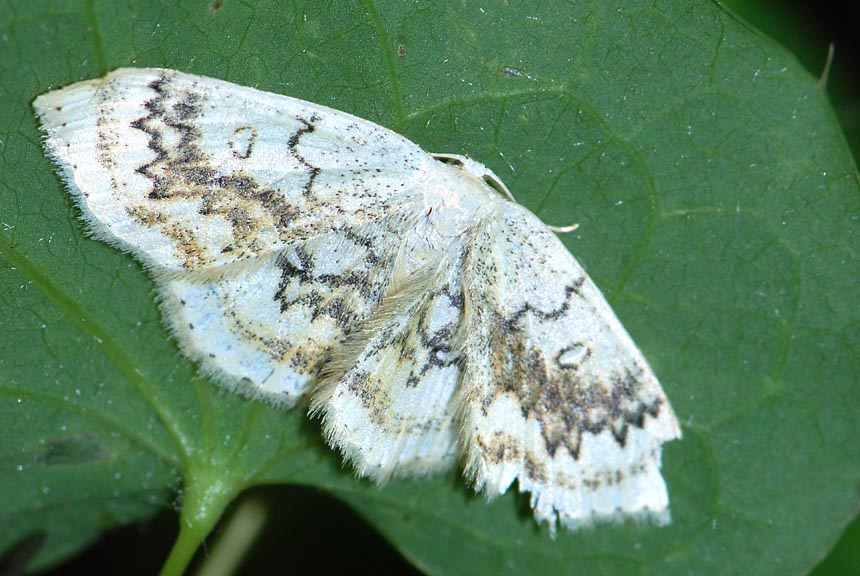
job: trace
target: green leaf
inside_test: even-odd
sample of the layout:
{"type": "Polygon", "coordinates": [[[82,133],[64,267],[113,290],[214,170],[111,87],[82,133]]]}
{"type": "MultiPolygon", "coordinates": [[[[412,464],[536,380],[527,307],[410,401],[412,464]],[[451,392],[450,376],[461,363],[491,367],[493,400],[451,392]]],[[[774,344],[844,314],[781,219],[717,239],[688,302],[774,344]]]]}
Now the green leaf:
{"type": "Polygon", "coordinates": [[[779,574],[807,571],[826,552],[857,508],[860,479],[860,313],[856,283],[860,275],[860,189],[858,175],[822,88],[786,51],[754,33],[714,3],[585,1],[573,3],[238,2],[7,1],[0,13],[0,167],[0,326],[0,552],[43,536],[31,569],[51,565],[80,549],[104,530],[180,504],[182,533],[169,564],[178,571],[232,498],[247,487],[275,483],[305,484],[333,493],[357,510],[422,570],[450,573],[732,573],[779,574]],[[353,478],[300,410],[284,412],[219,391],[182,357],[160,321],[151,281],[132,258],[88,237],[42,149],[30,103],[38,93],[128,65],[177,68],[314,101],[387,125],[431,151],[467,154],[494,169],[522,203],[550,224],[580,223],[578,231],[562,238],[603,290],[657,372],[684,426],[684,440],[666,445],[663,462],[675,519],[669,528],[625,523],[551,537],[532,522],[526,496],[509,493],[489,504],[466,487],[457,474],[378,486],[353,478]]]}

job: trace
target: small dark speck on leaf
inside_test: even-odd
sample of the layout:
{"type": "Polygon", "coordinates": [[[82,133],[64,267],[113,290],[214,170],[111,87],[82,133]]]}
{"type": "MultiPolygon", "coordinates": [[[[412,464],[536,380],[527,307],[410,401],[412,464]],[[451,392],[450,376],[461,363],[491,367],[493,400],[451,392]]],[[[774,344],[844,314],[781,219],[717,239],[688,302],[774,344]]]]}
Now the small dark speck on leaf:
{"type": "Polygon", "coordinates": [[[406,48],[404,44],[399,44],[397,47],[397,56],[401,58],[405,56],[406,52],[406,48]]]}
{"type": "Polygon", "coordinates": [[[216,11],[220,10],[223,6],[223,0],[214,0],[214,1],[211,6],[211,11],[216,11]]]}
{"type": "Polygon", "coordinates": [[[61,438],[44,441],[44,452],[41,456],[40,461],[51,466],[79,466],[89,464],[94,464],[104,461],[110,456],[110,452],[97,435],[89,433],[80,433],[61,438]]]}

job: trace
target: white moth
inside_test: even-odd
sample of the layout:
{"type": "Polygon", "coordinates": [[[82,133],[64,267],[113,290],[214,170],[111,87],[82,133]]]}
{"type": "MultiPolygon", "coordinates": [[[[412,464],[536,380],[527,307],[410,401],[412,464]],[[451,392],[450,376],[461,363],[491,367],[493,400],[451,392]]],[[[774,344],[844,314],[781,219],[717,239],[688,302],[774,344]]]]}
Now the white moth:
{"type": "Polygon", "coordinates": [[[38,97],[33,103],[45,132],[47,151],[56,162],[93,235],[132,254],[151,271],[163,301],[164,316],[183,352],[226,388],[288,407],[308,397],[312,413],[321,414],[327,442],[341,450],[358,474],[377,480],[443,471],[462,461],[468,480],[489,495],[503,494],[514,481],[529,494],[537,520],[574,529],[598,521],[637,517],[665,524],[669,519],[667,490],[660,472],[662,443],[682,436],[678,422],[654,374],[590,278],[547,226],[525,208],[500,196],[484,179],[497,180],[487,168],[463,157],[430,155],[408,140],[374,123],[316,104],[216,80],[163,69],[120,69],[99,80],[84,81],[38,97]]]}

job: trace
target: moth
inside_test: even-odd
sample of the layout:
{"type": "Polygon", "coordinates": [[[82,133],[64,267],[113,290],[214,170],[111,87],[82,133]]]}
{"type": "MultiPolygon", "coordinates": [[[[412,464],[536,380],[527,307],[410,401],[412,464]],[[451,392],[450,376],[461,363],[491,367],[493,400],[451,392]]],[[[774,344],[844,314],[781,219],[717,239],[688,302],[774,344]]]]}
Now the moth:
{"type": "Polygon", "coordinates": [[[381,126],[331,108],[214,79],[163,69],[119,69],[100,79],[81,82],[40,96],[33,103],[45,135],[45,144],[92,235],[130,253],[150,271],[163,303],[163,316],[182,351],[223,387],[287,408],[307,400],[311,413],[321,416],[325,437],[362,476],[377,480],[441,472],[461,463],[470,484],[491,496],[504,493],[514,481],[529,494],[537,521],[569,528],[630,517],[668,523],[668,491],[660,472],[662,443],[681,437],[678,421],[656,377],[592,280],[550,229],[528,210],[499,193],[500,181],[488,168],[463,156],[429,154],[405,138],[381,126]]]}

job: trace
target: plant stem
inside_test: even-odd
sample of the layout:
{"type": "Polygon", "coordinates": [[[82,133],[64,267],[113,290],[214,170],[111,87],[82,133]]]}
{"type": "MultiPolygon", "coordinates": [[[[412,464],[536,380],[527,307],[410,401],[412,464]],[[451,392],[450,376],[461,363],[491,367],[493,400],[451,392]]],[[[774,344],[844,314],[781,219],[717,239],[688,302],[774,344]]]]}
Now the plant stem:
{"type": "Polygon", "coordinates": [[[229,576],[237,573],[242,561],[262,530],[266,520],[268,511],[262,500],[255,498],[241,498],[220,533],[217,540],[199,566],[195,576],[229,576]]]}
{"type": "Polygon", "coordinates": [[[178,537],[161,571],[161,576],[182,576],[193,558],[197,549],[214,527],[224,511],[235,495],[235,488],[213,474],[201,473],[188,481],[185,489],[180,516],[180,528],[178,537]]]}

